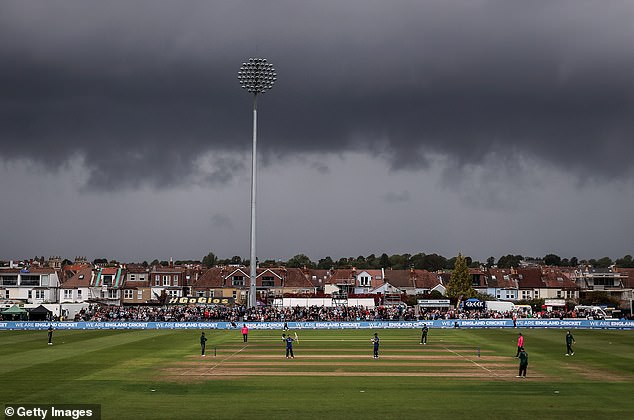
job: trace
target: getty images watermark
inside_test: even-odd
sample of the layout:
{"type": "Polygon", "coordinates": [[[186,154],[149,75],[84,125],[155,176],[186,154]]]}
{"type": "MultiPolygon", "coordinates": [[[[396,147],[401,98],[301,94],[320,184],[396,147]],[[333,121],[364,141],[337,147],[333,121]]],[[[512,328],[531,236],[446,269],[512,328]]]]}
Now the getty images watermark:
{"type": "Polygon", "coordinates": [[[68,419],[77,420],[84,419],[97,420],[101,420],[101,405],[97,404],[5,404],[4,414],[6,420],[13,419],[47,419],[64,420],[68,419]]]}

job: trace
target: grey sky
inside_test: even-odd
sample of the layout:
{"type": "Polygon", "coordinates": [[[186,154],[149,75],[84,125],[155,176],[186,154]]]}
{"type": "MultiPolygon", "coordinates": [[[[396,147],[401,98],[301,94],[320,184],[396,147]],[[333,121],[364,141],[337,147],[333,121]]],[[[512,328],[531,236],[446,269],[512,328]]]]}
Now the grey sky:
{"type": "Polygon", "coordinates": [[[287,258],[301,251],[315,258],[365,255],[380,252],[438,252],[451,257],[459,250],[480,259],[508,252],[539,256],[552,252],[565,256],[618,257],[632,252],[634,93],[634,3],[626,1],[397,1],[298,1],[118,1],[2,2],[0,6],[0,185],[4,202],[0,258],[55,254],[128,259],[199,258],[210,249],[222,257],[248,254],[251,102],[235,78],[242,61],[255,54],[269,58],[279,74],[275,88],[260,99],[259,141],[261,164],[258,254],[261,258],[287,258]]]}

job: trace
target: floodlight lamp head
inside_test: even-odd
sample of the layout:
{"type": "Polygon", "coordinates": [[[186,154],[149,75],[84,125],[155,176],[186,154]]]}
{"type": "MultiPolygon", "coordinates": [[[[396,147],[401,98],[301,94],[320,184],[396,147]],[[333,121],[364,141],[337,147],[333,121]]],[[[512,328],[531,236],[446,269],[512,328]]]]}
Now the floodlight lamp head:
{"type": "Polygon", "coordinates": [[[242,66],[238,72],[238,79],[241,85],[241,87],[254,94],[263,93],[271,89],[275,82],[277,76],[271,63],[268,63],[264,58],[249,58],[248,62],[242,64],[242,66]]]}

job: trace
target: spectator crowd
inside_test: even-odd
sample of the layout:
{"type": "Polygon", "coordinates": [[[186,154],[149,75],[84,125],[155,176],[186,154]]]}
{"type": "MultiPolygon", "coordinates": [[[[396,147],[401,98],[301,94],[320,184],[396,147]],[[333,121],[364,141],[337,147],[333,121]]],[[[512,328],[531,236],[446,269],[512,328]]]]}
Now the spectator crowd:
{"type": "Polygon", "coordinates": [[[465,319],[540,318],[553,318],[557,319],[583,317],[574,311],[552,311],[535,313],[499,312],[483,310],[442,309],[421,309],[417,315],[414,307],[400,306],[380,306],[376,307],[350,306],[324,307],[326,306],[288,307],[260,306],[252,308],[240,306],[231,306],[173,305],[160,307],[150,306],[117,306],[91,305],[76,314],[75,321],[125,321],[154,322],[174,321],[178,322],[193,321],[260,322],[362,321],[399,321],[465,319]]]}

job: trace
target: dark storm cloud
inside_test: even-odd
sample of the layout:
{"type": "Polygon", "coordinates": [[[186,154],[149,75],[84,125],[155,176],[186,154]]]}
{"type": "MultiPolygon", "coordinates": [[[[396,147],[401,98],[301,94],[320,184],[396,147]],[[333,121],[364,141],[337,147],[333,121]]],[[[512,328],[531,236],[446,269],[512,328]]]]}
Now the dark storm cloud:
{"type": "Polygon", "coordinates": [[[237,83],[236,73],[242,61],[252,55],[268,56],[280,75],[277,86],[260,100],[260,149],[267,161],[278,156],[365,150],[388,158],[394,169],[424,169],[432,153],[446,156],[456,168],[484,162],[491,153],[506,161],[525,155],[585,177],[612,178],[630,175],[634,166],[630,156],[634,127],[634,54],[632,49],[634,8],[630,2],[589,2],[577,0],[540,2],[477,1],[469,2],[372,1],[320,2],[311,5],[293,1],[253,2],[42,2],[3,2],[0,6],[0,124],[1,158],[29,158],[53,170],[75,156],[82,156],[89,171],[88,187],[112,189],[142,185],[169,186],[192,181],[227,183],[243,165],[226,157],[226,152],[249,153],[251,129],[250,99],[237,83]],[[198,160],[203,154],[210,164],[202,170],[198,160]]]}

